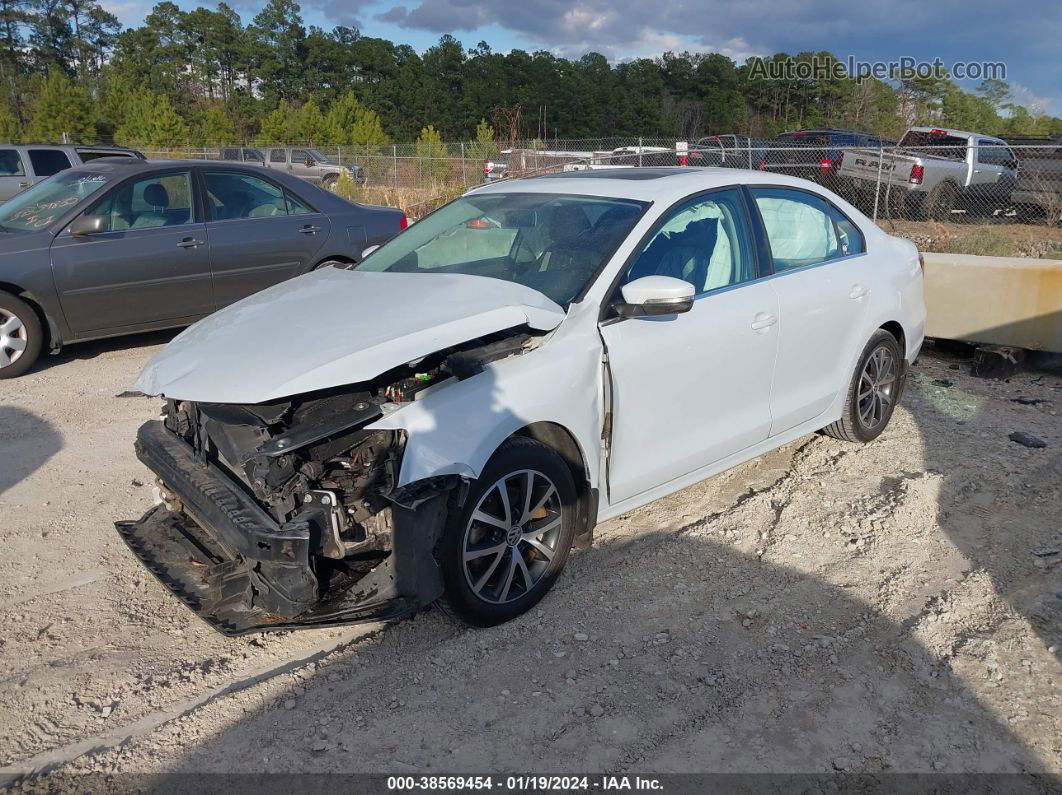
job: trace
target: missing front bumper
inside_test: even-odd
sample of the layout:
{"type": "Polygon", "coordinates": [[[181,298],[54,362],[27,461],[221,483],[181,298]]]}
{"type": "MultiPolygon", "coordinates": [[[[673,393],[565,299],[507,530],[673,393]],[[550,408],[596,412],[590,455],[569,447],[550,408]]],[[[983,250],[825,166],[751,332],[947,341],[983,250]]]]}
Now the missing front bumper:
{"type": "Polygon", "coordinates": [[[190,447],[156,421],[141,426],[136,443],[137,456],[180,498],[184,510],[174,512],[158,505],[137,521],[119,521],[115,527],[128,546],[152,573],[193,611],[225,635],[237,635],[252,631],[385,620],[399,617],[435,600],[442,592],[442,578],[432,552],[445,519],[446,493],[437,494],[414,508],[392,506],[392,553],[362,578],[334,585],[321,576],[322,559],[313,553],[310,530],[303,521],[280,525],[223,471],[196,458],[190,447]]]}

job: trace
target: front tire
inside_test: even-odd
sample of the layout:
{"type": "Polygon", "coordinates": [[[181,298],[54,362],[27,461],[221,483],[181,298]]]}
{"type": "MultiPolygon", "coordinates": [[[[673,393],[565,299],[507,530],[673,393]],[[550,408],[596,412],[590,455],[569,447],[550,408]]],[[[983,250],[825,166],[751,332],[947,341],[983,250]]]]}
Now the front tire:
{"type": "Polygon", "coordinates": [[[888,425],[900,393],[903,374],[903,356],[896,338],[886,331],[880,329],[871,337],[859,359],[848,388],[845,405],[840,419],[823,429],[827,435],[846,441],[866,443],[878,437],[888,425]]]}
{"type": "Polygon", "coordinates": [[[14,378],[21,375],[30,369],[39,356],[42,347],[43,335],[40,320],[32,307],[24,301],[8,293],[0,292],[0,379],[14,378]]]}
{"type": "Polygon", "coordinates": [[[575,532],[577,494],[571,472],[559,455],[543,443],[524,437],[512,437],[499,448],[467,493],[463,505],[450,511],[438,551],[446,588],[442,606],[469,624],[485,627],[503,623],[531,609],[550,589],[565,566],[575,532]]]}

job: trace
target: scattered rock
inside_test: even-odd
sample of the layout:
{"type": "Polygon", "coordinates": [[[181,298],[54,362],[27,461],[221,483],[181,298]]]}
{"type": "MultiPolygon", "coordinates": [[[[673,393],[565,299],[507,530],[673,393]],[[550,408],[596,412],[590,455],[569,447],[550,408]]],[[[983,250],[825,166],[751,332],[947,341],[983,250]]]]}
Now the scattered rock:
{"type": "Polygon", "coordinates": [[[949,388],[954,385],[952,381],[948,379],[934,379],[933,384],[945,388],[949,388]]]}
{"type": "Polygon", "coordinates": [[[1033,406],[1038,405],[1044,402],[1043,399],[1037,398],[1032,398],[1022,396],[1012,399],[1012,402],[1018,403],[1022,405],[1026,405],[1033,406]]]}
{"type": "Polygon", "coordinates": [[[284,702],[284,708],[288,710],[292,710],[296,707],[297,703],[294,699],[289,699],[284,702]]]}
{"type": "Polygon", "coordinates": [[[1012,441],[1029,448],[1045,448],[1047,444],[1043,440],[1026,432],[1021,431],[1011,433],[1008,438],[1012,441]]]}
{"type": "Polygon", "coordinates": [[[579,642],[584,642],[589,640],[589,636],[585,633],[581,632],[575,632],[574,635],[574,639],[579,642]]]}
{"type": "Polygon", "coordinates": [[[593,704],[589,710],[589,714],[593,717],[599,717],[604,715],[605,711],[603,707],[598,704],[593,704]]]}

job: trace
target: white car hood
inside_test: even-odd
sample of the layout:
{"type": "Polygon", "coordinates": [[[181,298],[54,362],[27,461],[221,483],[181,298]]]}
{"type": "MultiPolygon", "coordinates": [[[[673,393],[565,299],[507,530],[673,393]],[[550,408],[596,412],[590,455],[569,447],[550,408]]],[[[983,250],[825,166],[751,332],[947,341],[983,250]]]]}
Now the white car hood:
{"type": "Polygon", "coordinates": [[[142,393],[198,402],[256,403],[370,379],[391,368],[482,335],[525,324],[540,330],[552,330],[565,316],[561,307],[534,289],[503,280],[459,274],[360,272],[328,267],[269,288],[217,312],[185,330],[147,363],[135,385],[142,393]]]}

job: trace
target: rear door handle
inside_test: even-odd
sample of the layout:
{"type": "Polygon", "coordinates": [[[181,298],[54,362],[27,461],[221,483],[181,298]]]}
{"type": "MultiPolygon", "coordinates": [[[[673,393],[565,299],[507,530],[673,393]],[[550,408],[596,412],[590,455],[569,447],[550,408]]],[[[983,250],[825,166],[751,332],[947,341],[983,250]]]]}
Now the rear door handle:
{"type": "Polygon", "coordinates": [[[856,284],[852,286],[849,297],[854,300],[858,300],[862,298],[867,294],[868,290],[861,285],[856,284]]]}
{"type": "Polygon", "coordinates": [[[777,317],[760,311],[754,318],[751,324],[751,329],[758,331],[765,331],[775,324],[777,321],[777,317]]]}
{"type": "Polygon", "coordinates": [[[32,184],[31,183],[27,181],[17,183],[19,187],[24,188],[28,187],[32,184]]]}
{"type": "Polygon", "coordinates": [[[320,227],[311,225],[306,225],[299,230],[300,233],[307,234],[315,234],[320,231],[320,227]]]}
{"type": "Polygon", "coordinates": [[[183,248],[194,248],[204,243],[204,241],[188,237],[184,239],[177,243],[177,246],[183,248]]]}

